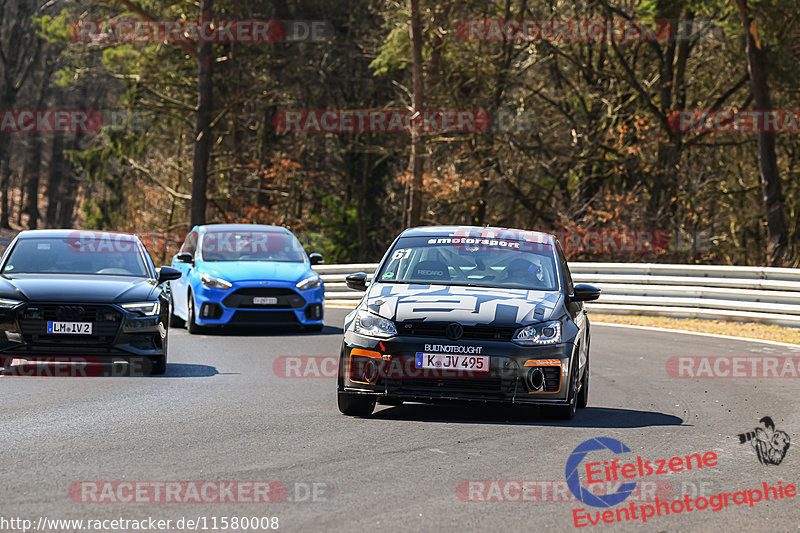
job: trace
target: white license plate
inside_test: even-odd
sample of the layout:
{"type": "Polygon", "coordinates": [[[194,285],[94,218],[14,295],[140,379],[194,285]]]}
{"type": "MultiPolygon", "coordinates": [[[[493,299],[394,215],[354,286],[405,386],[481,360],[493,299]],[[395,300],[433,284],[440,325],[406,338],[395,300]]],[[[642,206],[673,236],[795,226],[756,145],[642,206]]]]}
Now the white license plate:
{"type": "Polygon", "coordinates": [[[47,333],[52,334],[65,334],[88,335],[92,334],[92,322],[70,322],[48,321],[47,326],[47,333]]]}
{"type": "Polygon", "coordinates": [[[278,303],[278,297],[253,297],[253,304],[260,305],[273,305],[278,303]]]}
{"type": "Polygon", "coordinates": [[[490,356],[464,355],[430,354],[418,352],[416,355],[415,367],[423,369],[436,369],[459,370],[477,372],[488,372],[490,368],[490,356]]]}

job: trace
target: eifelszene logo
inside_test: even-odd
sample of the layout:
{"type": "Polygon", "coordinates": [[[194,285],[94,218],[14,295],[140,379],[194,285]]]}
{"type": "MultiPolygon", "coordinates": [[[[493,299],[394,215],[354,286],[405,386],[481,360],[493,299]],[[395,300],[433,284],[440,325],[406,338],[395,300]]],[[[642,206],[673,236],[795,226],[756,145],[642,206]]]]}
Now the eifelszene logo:
{"type": "Polygon", "coordinates": [[[775,465],[779,465],[785,457],[790,445],[790,436],[785,432],[780,430],[776,430],[774,423],[770,417],[764,417],[759,421],[763,427],[756,427],[753,431],[739,434],[740,444],[742,444],[749,441],[755,450],[760,463],[766,465],[770,464],[775,465]]]}
{"type": "Polygon", "coordinates": [[[628,498],[637,486],[637,482],[625,483],[621,484],[616,492],[603,495],[595,495],[589,489],[582,486],[578,470],[588,452],[607,449],[617,454],[626,453],[631,451],[626,445],[616,439],[605,437],[599,437],[582,442],[576,447],[568,459],[566,465],[565,473],[568,487],[576,498],[586,504],[596,507],[613,507],[628,498]]]}

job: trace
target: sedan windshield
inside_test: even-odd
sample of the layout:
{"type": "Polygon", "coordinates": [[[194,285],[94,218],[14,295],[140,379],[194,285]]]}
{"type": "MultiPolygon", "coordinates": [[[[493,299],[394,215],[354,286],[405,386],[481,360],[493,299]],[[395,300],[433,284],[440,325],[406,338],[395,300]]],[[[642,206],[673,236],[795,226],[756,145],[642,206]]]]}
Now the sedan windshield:
{"type": "Polygon", "coordinates": [[[306,257],[302,247],[298,241],[290,235],[280,231],[217,231],[206,233],[203,237],[201,245],[201,252],[203,260],[208,261],[268,261],[291,262],[304,262],[306,257]]]}
{"type": "Polygon", "coordinates": [[[106,245],[90,236],[54,238],[27,238],[18,240],[11,251],[2,271],[3,275],[24,274],[77,274],[116,275],[142,277],[148,277],[148,271],[138,245],[134,240],[126,236],[113,236],[106,245]]]}
{"type": "Polygon", "coordinates": [[[553,249],[550,244],[525,241],[463,237],[405,237],[398,240],[391,252],[390,257],[378,274],[377,281],[385,283],[415,283],[477,286],[540,290],[558,290],[558,280],[553,249]]]}

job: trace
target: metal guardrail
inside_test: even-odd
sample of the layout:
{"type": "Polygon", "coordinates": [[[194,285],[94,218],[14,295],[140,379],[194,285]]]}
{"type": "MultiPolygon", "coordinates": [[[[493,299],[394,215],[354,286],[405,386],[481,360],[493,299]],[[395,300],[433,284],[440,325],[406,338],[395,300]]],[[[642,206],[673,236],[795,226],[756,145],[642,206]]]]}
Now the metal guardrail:
{"type": "MultiPolygon", "coordinates": [[[[591,283],[603,289],[600,299],[586,304],[588,310],[610,314],[666,316],[680,318],[695,318],[753,322],[800,328],[800,269],[760,267],[712,266],[691,265],[575,262],[569,265],[575,282],[591,283]]],[[[364,271],[371,277],[378,264],[318,265],[314,267],[325,281],[327,306],[354,307],[363,296],[363,292],[347,289],[344,277],[350,273],[364,271]]]]}

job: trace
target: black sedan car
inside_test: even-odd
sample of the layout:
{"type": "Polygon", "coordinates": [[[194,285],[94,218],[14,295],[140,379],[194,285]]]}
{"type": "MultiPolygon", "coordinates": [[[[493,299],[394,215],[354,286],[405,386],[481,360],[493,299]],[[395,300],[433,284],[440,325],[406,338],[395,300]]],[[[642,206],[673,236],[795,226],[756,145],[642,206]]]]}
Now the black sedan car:
{"type": "Polygon", "coordinates": [[[346,317],[338,383],[338,407],[343,414],[361,416],[372,414],[376,401],[395,406],[405,401],[432,403],[453,401],[546,406],[557,418],[572,419],[577,407],[585,407],[588,401],[590,326],[582,302],[599,298],[600,290],[587,284],[574,284],[561,246],[551,234],[501,228],[457,227],[415,227],[400,234],[382,260],[368,288],[365,272],[348,275],[348,287],[367,291],[357,308],[346,317]]]}
{"type": "Polygon", "coordinates": [[[167,362],[168,291],[166,281],[179,278],[180,272],[169,267],[156,268],[140,240],[131,234],[64,230],[34,230],[21,232],[10,244],[0,263],[0,366],[8,368],[13,359],[38,360],[60,357],[90,357],[92,361],[126,360],[132,356],[149,360],[149,374],[164,374],[167,362]]]}

